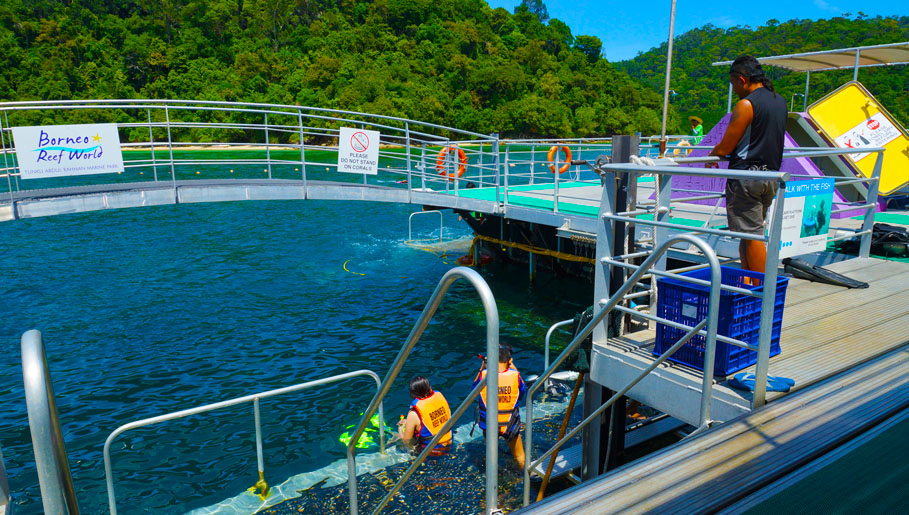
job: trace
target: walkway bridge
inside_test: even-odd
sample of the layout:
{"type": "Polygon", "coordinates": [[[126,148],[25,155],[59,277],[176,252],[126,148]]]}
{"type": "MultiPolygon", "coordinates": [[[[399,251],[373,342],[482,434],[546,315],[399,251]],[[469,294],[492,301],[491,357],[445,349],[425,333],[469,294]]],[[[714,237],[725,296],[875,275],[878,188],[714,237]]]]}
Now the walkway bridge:
{"type": "Polygon", "coordinates": [[[611,140],[511,141],[413,120],[367,114],[296,106],[172,100],[93,100],[83,101],[0,103],[0,179],[7,187],[0,191],[0,221],[111,209],[202,202],[253,200],[355,200],[406,203],[480,212],[557,226],[568,225],[594,233],[593,212],[571,206],[597,198],[599,193],[578,197],[558,188],[599,187],[599,177],[581,165],[565,166],[566,153],[553,157],[558,167],[567,169],[566,175],[550,173],[545,153],[555,143],[570,149],[572,160],[592,160],[611,151],[611,140]],[[38,125],[51,115],[74,124],[116,122],[125,169],[116,173],[31,179],[23,177],[18,163],[14,128],[38,125]],[[338,172],[339,136],[342,126],[381,132],[378,168],[374,175],[338,172]],[[553,191],[549,208],[533,202],[527,188],[553,191]]]}

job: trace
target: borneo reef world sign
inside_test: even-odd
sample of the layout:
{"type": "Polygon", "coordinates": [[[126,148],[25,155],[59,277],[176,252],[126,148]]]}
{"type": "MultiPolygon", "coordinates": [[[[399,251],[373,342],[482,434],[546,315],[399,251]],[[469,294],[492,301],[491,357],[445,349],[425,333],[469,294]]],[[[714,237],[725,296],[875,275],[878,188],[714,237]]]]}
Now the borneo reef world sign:
{"type": "Polygon", "coordinates": [[[124,170],[121,148],[116,124],[84,124],[72,125],[17,127],[12,128],[19,168],[23,179],[29,179],[120,172],[124,170]]]}

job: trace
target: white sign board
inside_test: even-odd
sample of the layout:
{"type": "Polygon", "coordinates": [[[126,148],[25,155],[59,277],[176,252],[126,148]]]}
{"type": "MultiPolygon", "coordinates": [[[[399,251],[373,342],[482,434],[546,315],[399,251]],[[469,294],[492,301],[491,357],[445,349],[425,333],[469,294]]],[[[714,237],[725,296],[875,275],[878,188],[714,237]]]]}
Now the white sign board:
{"type": "MultiPolygon", "coordinates": [[[[901,133],[882,112],[878,112],[835,139],[836,144],[842,148],[857,148],[882,147],[899,137],[901,133]]],[[[853,162],[857,162],[873,153],[859,153],[849,155],[853,162]]]]}
{"type": "Polygon", "coordinates": [[[121,148],[116,124],[85,124],[83,125],[71,125],[16,127],[12,128],[18,163],[22,179],[29,179],[120,172],[124,170],[121,148]]]}
{"type": "Polygon", "coordinates": [[[826,247],[833,200],[834,179],[787,181],[783,210],[783,217],[779,258],[792,257],[818,251],[823,251],[826,247]]]}
{"type": "Polygon", "coordinates": [[[342,127],[340,131],[338,161],[338,172],[378,175],[380,132],[346,127],[342,127]]]}

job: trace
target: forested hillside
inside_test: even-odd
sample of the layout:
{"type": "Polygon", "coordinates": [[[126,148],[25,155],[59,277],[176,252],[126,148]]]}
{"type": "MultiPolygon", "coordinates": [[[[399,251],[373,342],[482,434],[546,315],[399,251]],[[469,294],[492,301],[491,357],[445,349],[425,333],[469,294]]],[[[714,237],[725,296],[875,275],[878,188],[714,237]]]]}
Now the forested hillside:
{"type": "Polygon", "coordinates": [[[0,100],[119,98],[194,99],[296,104],[405,117],[486,133],[498,132],[504,136],[590,136],[641,131],[647,134],[660,132],[661,93],[632,79],[602,58],[598,38],[573,34],[563,22],[548,18],[542,0],[526,0],[513,14],[501,8],[493,10],[481,0],[6,0],[0,3],[0,100]]]}
{"type": "MultiPolygon", "coordinates": [[[[671,88],[678,93],[672,97],[672,102],[681,115],[695,114],[703,117],[707,130],[727,111],[728,68],[711,66],[712,62],[731,60],[742,54],[766,56],[909,41],[909,16],[869,18],[860,13],[852,19],[841,17],[818,21],[793,20],[782,23],[771,19],[767,25],[752,29],[748,26],[720,29],[709,25],[685,33],[675,39],[671,88]]],[[[859,79],[905,127],[909,122],[909,65],[859,69],[859,79]]],[[[639,55],[634,59],[616,64],[658,91],[662,91],[664,81],[666,44],[639,55]]],[[[764,70],[774,82],[776,89],[789,101],[793,101],[800,111],[803,100],[797,94],[804,94],[805,73],[796,73],[774,67],[768,67],[764,70]]],[[[810,79],[809,105],[853,77],[853,70],[813,72],[810,79]]]]}

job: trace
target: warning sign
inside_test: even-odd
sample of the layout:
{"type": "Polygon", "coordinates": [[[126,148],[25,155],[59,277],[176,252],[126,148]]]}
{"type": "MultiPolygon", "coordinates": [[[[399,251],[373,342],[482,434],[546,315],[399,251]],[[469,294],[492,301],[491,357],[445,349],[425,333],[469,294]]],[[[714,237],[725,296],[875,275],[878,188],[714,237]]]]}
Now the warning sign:
{"type": "MultiPolygon", "coordinates": [[[[883,147],[892,141],[901,136],[900,132],[883,113],[878,112],[835,139],[836,144],[842,148],[856,148],[883,147]]],[[[850,154],[852,161],[857,162],[873,154],[865,153],[850,154]]]]}
{"type": "Polygon", "coordinates": [[[371,130],[342,127],[340,130],[338,160],[338,172],[377,175],[378,171],[379,150],[380,132],[371,130]]]}

